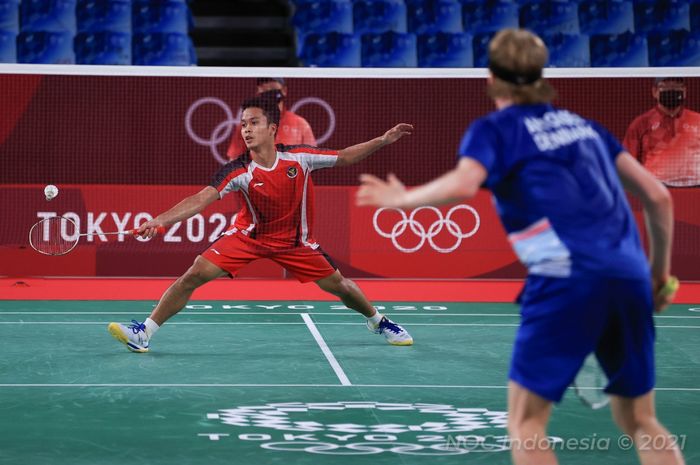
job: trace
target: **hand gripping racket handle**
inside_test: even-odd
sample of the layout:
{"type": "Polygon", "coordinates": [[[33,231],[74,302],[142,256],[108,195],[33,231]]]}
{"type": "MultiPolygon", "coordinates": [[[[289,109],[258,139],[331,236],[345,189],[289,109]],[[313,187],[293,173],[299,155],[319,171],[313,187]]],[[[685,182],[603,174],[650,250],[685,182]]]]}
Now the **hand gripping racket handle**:
{"type": "MultiPolygon", "coordinates": [[[[160,226],[156,228],[156,230],[158,234],[162,234],[165,233],[166,229],[164,226],[160,226]]],[[[136,229],[132,229],[127,232],[132,235],[137,235],[138,229],[137,227],[136,229]]]]}

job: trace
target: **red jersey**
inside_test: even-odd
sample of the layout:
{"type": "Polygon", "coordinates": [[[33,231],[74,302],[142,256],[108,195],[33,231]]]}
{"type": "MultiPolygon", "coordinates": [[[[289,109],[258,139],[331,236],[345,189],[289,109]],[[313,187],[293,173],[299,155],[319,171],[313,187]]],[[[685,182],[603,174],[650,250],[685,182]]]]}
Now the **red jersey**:
{"type": "Polygon", "coordinates": [[[626,149],[642,163],[644,167],[665,184],[670,186],[681,187],[700,185],[700,113],[683,108],[676,116],[669,116],[656,107],[651,110],[637,117],[627,129],[623,143],[626,149]]]}
{"type": "Polygon", "coordinates": [[[266,168],[253,161],[248,161],[240,158],[224,165],[214,177],[211,185],[218,190],[221,199],[230,192],[239,192],[243,206],[237,215],[233,225],[225,234],[240,234],[260,242],[263,247],[284,249],[305,246],[315,249],[319,246],[313,237],[312,230],[314,214],[313,207],[313,185],[310,174],[313,170],[334,166],[338,157],[338,151],[306,146],[286,146],[279,144],[277,148],[277,158],[272,168],[266,168]]]}
{"type": "MultiPolygon", "coordinates": [[[[303,145],[316,146],[316,140],[309,124],[304,118],[290,111],[283,111],[280,117],[280,121],[275,139],[275,144],[292,145],[303,145]]],[[[227,151],[227,155],[229,159],[235,159],[247,150],[247,148],[242,137],[240,125],[234,126],[234,135],[227,151]]]]}

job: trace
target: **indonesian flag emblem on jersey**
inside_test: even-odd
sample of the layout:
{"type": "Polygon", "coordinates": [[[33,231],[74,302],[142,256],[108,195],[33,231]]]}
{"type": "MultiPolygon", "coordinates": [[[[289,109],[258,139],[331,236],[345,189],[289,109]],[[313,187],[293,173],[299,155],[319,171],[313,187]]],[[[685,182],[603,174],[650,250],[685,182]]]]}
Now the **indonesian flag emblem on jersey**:
{"type": "Polygon", "coordinates": [[[230,162],[222,167],[213,178],[211,185],[218,190],[220,198],[231,192],[236,192],[241,196],[242,206],[233,225],[225,234],[241,234],[258,242],[263,246],[273,248],[289,248],[305,246],[315,249],[319,246],[312,235],[313,209],[313,185],[310,175],[313,170],[335,166],[338,155],[338,150],[322,149],[305,145],[287,146],[281,144],[276,146],[276,160],[271,168],[266,168],[253,161],[240,158],[230,162]]]}

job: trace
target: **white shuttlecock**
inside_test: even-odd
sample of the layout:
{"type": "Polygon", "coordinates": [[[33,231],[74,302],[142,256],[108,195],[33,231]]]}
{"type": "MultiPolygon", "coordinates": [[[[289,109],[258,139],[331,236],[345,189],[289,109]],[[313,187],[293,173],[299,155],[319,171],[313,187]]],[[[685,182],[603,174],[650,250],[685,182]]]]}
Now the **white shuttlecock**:
{"type": "Polygon", "coordinates": [[[54,185],[47,185],[44,190],[44,193],[47,201],[50,201],[58,195],[58,188],[54,185]]]}

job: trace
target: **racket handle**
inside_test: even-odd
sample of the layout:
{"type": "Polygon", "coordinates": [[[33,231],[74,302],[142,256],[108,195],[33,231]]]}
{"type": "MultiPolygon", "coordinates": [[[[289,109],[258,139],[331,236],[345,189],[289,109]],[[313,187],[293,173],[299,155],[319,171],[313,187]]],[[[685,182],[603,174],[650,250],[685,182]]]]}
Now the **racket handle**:
{"type": "MultiPolygon", "coordinates": [[[[159,234],[161,234],[165,233],[166,229],[164,226],[160,226],[156,228],[156,232],[159,234]]],[[[137,235],[138,229],[132,229],[128,231],[131,235],[137,235]]]]}

